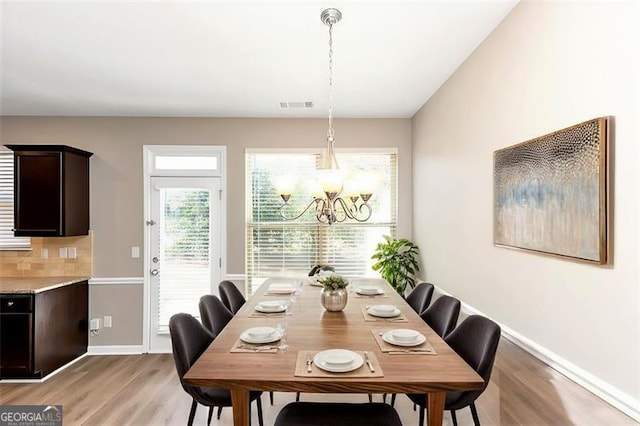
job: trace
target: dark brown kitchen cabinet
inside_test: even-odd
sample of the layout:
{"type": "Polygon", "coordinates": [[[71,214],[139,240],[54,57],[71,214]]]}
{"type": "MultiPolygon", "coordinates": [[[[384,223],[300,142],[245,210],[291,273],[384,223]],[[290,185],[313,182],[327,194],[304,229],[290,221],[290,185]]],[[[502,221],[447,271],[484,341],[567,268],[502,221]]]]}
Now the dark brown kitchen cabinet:
{"type": "Polygon", "coordinates": [[[14,152],[14,236],[66,236],[87,235],[89,230],[89,159],[92,153],[63,145],[5,145],[14,152]]]}
{"type": "Polygon", "coordinates": [[[76,283],[33,294],[0,294],[0,378],[41,378],[52,372],[85,353],[88,345],[88,281],[81,281],[76,283]]]}

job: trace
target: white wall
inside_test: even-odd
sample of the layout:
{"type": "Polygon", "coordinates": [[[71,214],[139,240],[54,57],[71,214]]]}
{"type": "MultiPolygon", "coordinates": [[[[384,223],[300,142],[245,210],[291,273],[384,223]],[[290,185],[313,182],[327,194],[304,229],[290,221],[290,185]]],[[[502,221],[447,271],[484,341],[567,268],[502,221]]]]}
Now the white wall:
{"type": "Polygon", "coordinates": [[[640,136],[639,91],[640,12],[637,3],[526,3],[521,2],[413,119],[413,225],[415,242],[421,246],[425,277],[548,351],[600,387],[625,403],[638,406],[640,399],[640,338],[638,173],[640,136]],[[494,151],[598,116],[613,116],[614,180],[611,187],[615,199],[613,214],[613,265],[602,267],[492,246],[492,165],[494,151]]]}

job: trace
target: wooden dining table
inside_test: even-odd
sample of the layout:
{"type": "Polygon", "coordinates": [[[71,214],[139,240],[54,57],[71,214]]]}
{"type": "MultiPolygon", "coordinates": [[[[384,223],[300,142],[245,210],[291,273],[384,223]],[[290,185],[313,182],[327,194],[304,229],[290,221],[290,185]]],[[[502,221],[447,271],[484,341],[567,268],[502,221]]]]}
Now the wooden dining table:
{"type": "Polygon", "coordinates": [[[330,312],[324,309],[320,301],[321,288],[304,283],[296,295],[267,295],[269,284],[287,279],[268,279],[245,304],[184,376],[184,380],[190,385],[231,389],[234,426],[249,426],[249,390],[316,393],[424,393],[429,426],[442,425],[446,392],[481,389],[484,380],[440,338],[384,280],[353,280],[346,307],[341,312],[330,312]],[[318,351],[336,348],[368,352],[374,355],[383,377],[356,377],[336,372],[329,377],[303,377],[294,375],[299,351],[318,351]],[[409,328],[423,333],[436,354],[400,353],[383,353],[371,329],[409,328]],[[286,325],[286,341],[289,347],[285,350],[236,353],[231,351],[243,330],[258,326],[277,326],[286,325]],[[365,320],[364,307],[375,304],[395,305],[401,312],[406,322],[365,320]],[[250,317],[257,303],[266,300],[284,300],[293,302],[287,315],[277,317],[261,316],[250,317]],[[352,290],[360,284],[379,286],[385,292],[383,297],[362,297],[352,290]]]}

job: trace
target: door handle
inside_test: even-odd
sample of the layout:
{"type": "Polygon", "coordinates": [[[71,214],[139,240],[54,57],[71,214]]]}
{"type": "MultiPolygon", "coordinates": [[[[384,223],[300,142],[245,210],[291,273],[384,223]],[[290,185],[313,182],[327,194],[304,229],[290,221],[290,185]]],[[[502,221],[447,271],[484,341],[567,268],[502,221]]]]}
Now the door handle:
{"type": "Polygon", "coordinates": [[[153,263],[159,263],[159,258],[157,257],[153,257],[152,260],[153,263]]]}
{"type": "Polygon", "coordinates": [[[153,276],[157,276],[159,274],[159,270],[157,269],[152,269],[150,272],[151,275],[153,276]]]}

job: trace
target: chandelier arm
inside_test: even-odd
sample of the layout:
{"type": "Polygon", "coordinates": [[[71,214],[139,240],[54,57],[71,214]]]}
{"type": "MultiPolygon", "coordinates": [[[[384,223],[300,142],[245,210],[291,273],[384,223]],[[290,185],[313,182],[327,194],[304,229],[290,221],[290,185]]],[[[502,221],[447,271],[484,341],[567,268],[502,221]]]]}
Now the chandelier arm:
{"type": "Polygon", "coordinates": [[[331,214],[330,203],[326,199],[318,200],[318,205],[316,209],[316,218],[318,222],[331,225],[332,221],[331,218],[331,214]]]}
{"type": "Polygon", "coordinates": [[[368,211],[367,212],[367,213],[365,217],[361,219],[355,218],[356,221],[363,222],[369,220],[372,214],[372,208],[369,204],[365,202],[366,203],[361,204],[358,209],[359,213],[362,213],[365,206],[368,211]]]}
{"type": "Polygon", "coordinates": [[[358,222],[366,222],[370,218],[372,213],[372,209],[370,205],[366,203],[364,203],[358,207],[355,208],[355,213],[340,196],[334,200],[334,204],[339,203],[340,207],[344,212],[346,217],[347,217],[358,222]],[[361,213],[365,212],[366,209],[366,217],[360,217],[361,213]]]}
{"type": "Polygon", "coordinates": [[[340,197],[338,197],[333,200],[334,211],[336,212],[335,216],[337,222],[344,222],[347,218],[351,219],[353,218],[351,213],[346,206],[344,200],[340,197]]]}
{"type": "Polygon", "coordinates": [[[286,206],[290,206],[290,204],[288,203],[284,203],[280,206],[279,211],[279,215],[285,220],[290,221],[298,219],[306,213],[314,203],[318,204],[319,200],[315,199],[310,202],[302,212],[296,216],[292,216],[290,217],[285,215],[283,211],[286,206]]]}

